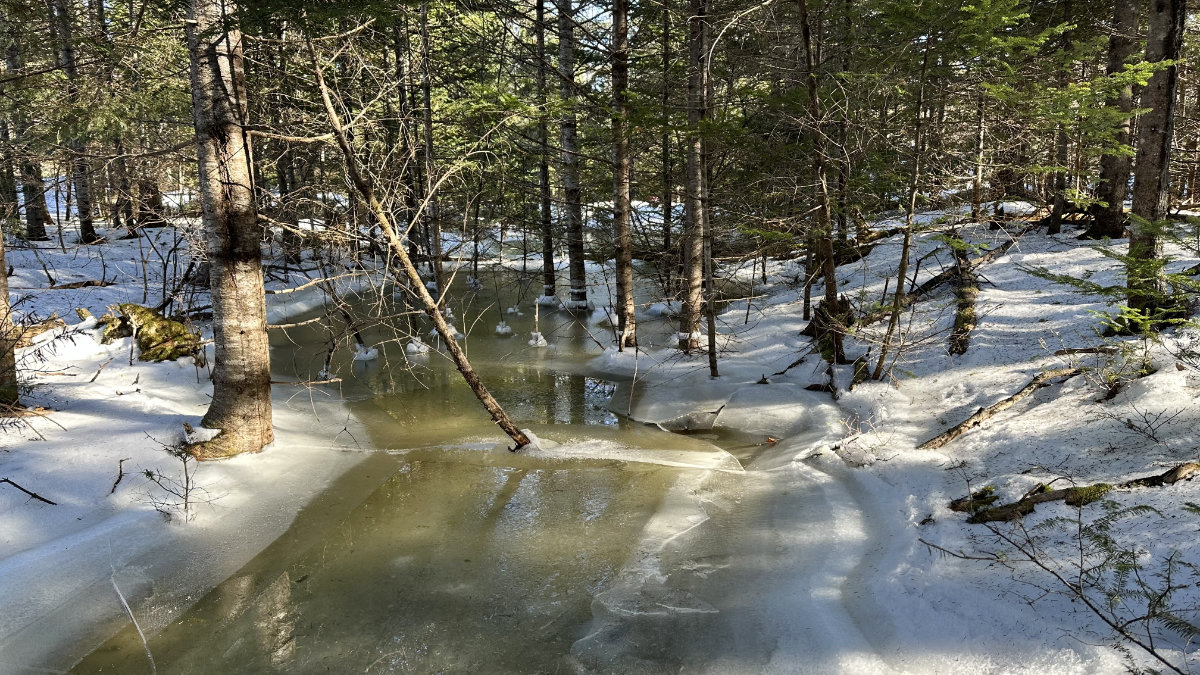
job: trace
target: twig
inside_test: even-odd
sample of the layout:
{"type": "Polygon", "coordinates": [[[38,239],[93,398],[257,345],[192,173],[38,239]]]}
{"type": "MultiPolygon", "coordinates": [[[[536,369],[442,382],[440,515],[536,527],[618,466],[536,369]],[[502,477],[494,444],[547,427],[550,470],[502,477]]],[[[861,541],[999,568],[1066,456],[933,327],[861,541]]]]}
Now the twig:
{"type": "Polygon", "coordinates": [[[115,357],[112,357],[102,364],[101,364],[96,372],[93,376],[89,381],[89,383],[95,382],[99,375],[106,366],[113,361],[115,357]]]}
{"type": "Polygon", "coordinates": [[[118,475],[112,486],[110,491],[110,495],[115,493],[115,491],[122,480],[126,474],[124,473],[123,469],[123,465],[124,461],[127,461],[132,458],[126,458],[119,459],[118,470],[118,475]]]}
{"type": "Polygon", "coordinates": [[[57,503],[40,496],[40,495],[25,488],[6,477],[7,478],[0,479],[0,484],[6,483],[14,487],[23,492],[32,498],[50,505],[57,505],[57,503]]]}

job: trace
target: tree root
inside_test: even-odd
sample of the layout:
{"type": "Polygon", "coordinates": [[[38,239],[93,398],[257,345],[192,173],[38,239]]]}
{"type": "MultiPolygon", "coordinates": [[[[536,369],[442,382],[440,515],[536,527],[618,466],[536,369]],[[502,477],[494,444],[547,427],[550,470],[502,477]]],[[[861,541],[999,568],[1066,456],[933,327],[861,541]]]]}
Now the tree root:
{"type": "Polygon", "coordinates": [[[1052,379],[1062,376],[1071,377],[1081,372],[1080,368],[1064,368],[1046,371],[1037,375],[1018,392],[990,406],[981,408],[964,421],[933,438],[917,446],[917,449],[936,449],[945,445],[999,413],[1011,407],[1040,388],[1046,386],[1052,379]]]}
{"type": "Polygon", "coordinates": [[[1036,504],[1054,501],[1063,501],[1069,505],[1079,507],[1096,501],[1114,489],[1128,489],[1146,487],[1161,487],[1190,479],[1200,471],[1200,463],[1188,462],[1174,467],[1163,473],[1135,479],[1118,484],[1101,483],[1051,490],[1047,484],[1040,484],[1020,499],[1014,502],[994,507],[990,505],[995,498],[990,496],[993,490],[990,486],[967,497],[953,500],[950,505],[951,510],[971,513],[967,523],[976,524],[1017,520],[1034,511],[1036,504]]]}

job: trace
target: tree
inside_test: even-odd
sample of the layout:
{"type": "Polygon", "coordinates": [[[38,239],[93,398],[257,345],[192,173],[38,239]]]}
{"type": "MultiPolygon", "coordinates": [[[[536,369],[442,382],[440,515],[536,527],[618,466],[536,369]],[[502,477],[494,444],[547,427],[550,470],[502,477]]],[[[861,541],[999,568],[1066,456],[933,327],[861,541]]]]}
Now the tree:
{"type": "Polygon", "coordinates": [[[200,459],[213,459],[246,452],[256,452],[273,441],[268,340],[260,238],[251,171],[251,146],[245,130],[247,112],[241,33],[230,24],[237,8],[233,0],[191,0],[186,30],[189,49],[194,123],[198,153],[199,181],[206,246],[210,267],[215,357],[212,402],[201,422],[205,427],[222,430],[214,440],[192,447],[192,453],[200,459]]]}
{"type": "Polygon", "coordinates": [[[617,246],[616,271],[618,330],[618,349],[623,350],[628,347],[636,347],[636,323],[633,287],[634,275],[632,260],[632,238],[630,229],[631,205],[631,179],[632,165],[629,152],[629,116],[628,67],[629,49],[627,23],[628,19],[628,0],[613,0],[612,94],[613,98],[614,194],[614,225],[617,246]]]}
{"type": "Polygon", "coordinates": [[[556,0],[558,20],[559,59],[558,68],[564,109],[561,121],[561,136],[562,154],[561,173],[563,189],[563,219],[565,223],[569,269],[570,295],[568,309],[584,309],[588,308],[583,227],[581,186],[579,180],[579,160],[580,154],[577,133],[577,115],[575,107],[575,40],[574,35],[575,15],[572,0],[556,0]]]}
{"type": "MultiPolygon", "coordinates": [[[[1101,156],[1096,196],[1104,205],[1097,204],[1092,210],[1095,222],[1086,235],[1091,238],[1119,238],[1123,236],[1125,224],[1124,207],[1132,161],[1125,148],[1129,145],[1134,96],[1134,84],[1128,81],[1122,83],[1114,95],[1109,97],[1107,105],[1117,111],[1120,115],[1114,141],[1122,147],[1101,156]]],[[[1116,0],[1108,46],[1106,72],[1110,77],[1120,74],[1136,51],[1136,35],[1139,12],[1137,3],[1124,0],[1116,0]]]]}
{"type": "Polygon", "coordinates": [[[708,70],[705,66],[705,58],[708,51],[707,28],[707,0],[691,0],[688,39],[688,132],[686,152],[685,195],[684,203],[686,226],[681,244],[684,273],[684,296],[681,304],[678,349],[689,351],[699,349],[700,315],[703,298],[704,223],[707,217],[704,195],[704,157],[701,124],[707,113],[707,82],[708,70]]]}
{"type": "MultiPolygon", "coordinates": [[[[44,193],[45,189],[40,163],[33,156],[31,141],[31,126],[25,108],[18,103],[11,115],[14,136],[13,142],[25,216],[25,237],[30,240],[41,241],[48,239],[45,228],[49,220],[44,193]]],[[[0,24],[6,44],[5,57],[7,77],[14,79],[23,76],[25,69],[18,41],[14,31],[14,25],[8,17],[0,15],[0,24]]]]}
{"type": "MultiPolygon", "coordinates": [[[[94,230],[90,182],[90,170],[85,151],[85,141],[82,132],[76,129],[69,132],[68,148],[72,154],[71,160],[75,207],[79,225],[81,241],[86,244],[95,243],[100,239],[94,230]]],[[[53,28],[58,40],[58,61],[67,79],[67,103],[76,109],[80,101],[80,87],[73,35],[72,18],[65,0],[52,0],[51,5],[53,28]]]]}
{"type": "Polygon", "coordinates": [[[1162,271],[1161,246],[1156,229],[1161,221],[1167,217],[1170,192],[1170,164],[1178,81],[1178,68],[1175,63],[1181,52],[1186,16],[1185,0],[1151,0],[1145,59],[1150,64],[1165,62],[1171,63],[1153,75],[1142,92],[1141,106],[1150,110],[1140,117],[1131,212],[1137,217],[1131,222],[1127,269],[1128,306],[1149,319],[1163,307],[1165,287],[1162,271]]]}
{"type": "MultiPolygon", "coordinates": [[[[15,355],[16,331],[12,318],[7,277],[7,267],[2,231],[0,231],[0,405],[14,405],[18,399],[18,385],[15,355]]],[[[4,227],[0,223],[0,230],[4,227]]]]}

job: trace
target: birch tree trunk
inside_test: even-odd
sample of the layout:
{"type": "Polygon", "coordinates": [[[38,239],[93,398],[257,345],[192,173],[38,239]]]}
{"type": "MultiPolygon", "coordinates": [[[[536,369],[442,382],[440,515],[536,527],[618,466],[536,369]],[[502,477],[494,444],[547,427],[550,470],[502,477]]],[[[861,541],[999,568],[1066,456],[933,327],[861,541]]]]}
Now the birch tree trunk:
{"type": "Polygon", "coordinates": [[[199,183],[207,253],[211,268],[210,281],[212,299],[215,355],[213,400],[201,424],[222,431],[214,440],[190,448],[196,458],[211,459],[258,451],[273,441],[268,343],[259,226],[253,197],[251,148],[243,127],[246,121],[245,79],[240,32],[227,23],[237,11],[232,0],[192,0],[186,29],[190,56],[190,77],[199,166],[199,183]]]}

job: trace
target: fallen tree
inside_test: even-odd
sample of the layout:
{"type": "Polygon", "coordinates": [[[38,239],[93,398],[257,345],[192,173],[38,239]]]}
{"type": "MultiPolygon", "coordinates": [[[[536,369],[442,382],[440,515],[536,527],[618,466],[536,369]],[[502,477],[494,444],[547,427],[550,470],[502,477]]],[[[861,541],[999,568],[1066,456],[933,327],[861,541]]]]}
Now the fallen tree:
{"type": "Polygon", "coordinates": [[[1071,377],[1082,371],[1078,368],[1063,368],[1042,372],[1036,376],[1020,390],[1014,394],[998,402],[986,407],[982,407],[964,421],[917,446],[917,449],[937,449],[954,440],[999,413],[1011,407],[1037,390],[1049,384],[1050,380],[1059,377],[1071,377]]]}
{"type": "Polygon", "coordinates": [[[951,510],[970,513],[967,523],[979,524],[990,522],[1016,520],[1033,512],[1036,504],[1054,501],[1062,501],[1073,506],[1082,506],[1097,500],[1114,489],[1127,489],[1149,487],[1162,487],[1190,479],[1200,472],[1200,463],[1188,462],[1173,467],[1165,472],[1135,479],[1116,484],[1102,483],[1056,489],[1051,490],[1048,484],[1040,484],[1017,501],[997,506],[991,506],[998,498],[992,494],[993,488],[987,487],[966,497],[953,500],[950,504],[951,510]]]}

